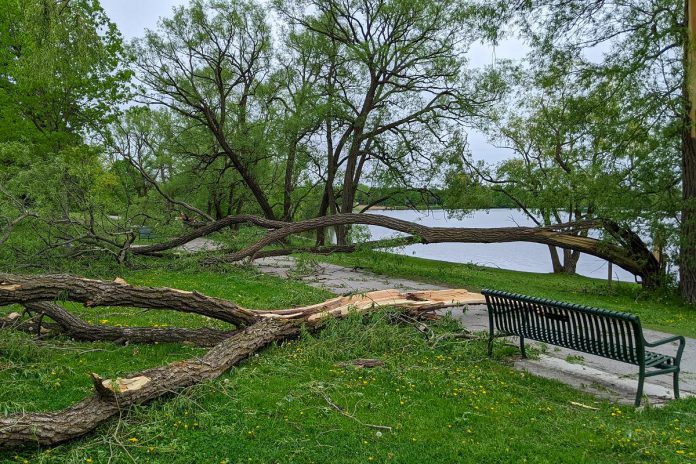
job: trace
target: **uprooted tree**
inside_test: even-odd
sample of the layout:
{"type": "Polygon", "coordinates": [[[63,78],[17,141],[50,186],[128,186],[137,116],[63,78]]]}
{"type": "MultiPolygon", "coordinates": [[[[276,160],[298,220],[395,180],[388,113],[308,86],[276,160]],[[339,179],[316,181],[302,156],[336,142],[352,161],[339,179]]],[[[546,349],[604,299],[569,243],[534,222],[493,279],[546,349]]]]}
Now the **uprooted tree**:
{"type": "Polygon", "coordinates": [[[114,416],[126,412],[130,406],[146,403],[204,381],[214,379],[244,359],[268,345],[298,335],[303,326],[312,331],[320,329],[329,318],[341,318],[352,312],[368,312],[385,306],[417,314],[451,306],[482,302],[482,295],[463,290],[427,291],[403,293],[393,290],[376,291],[361,295],[338,297],[319,304],[283,310],[252,311],[227,300],[205,296],[199,293],[167,288],[133,287],[121,279],[109,282],[64,275],[38,276],[0,275],[0,305],[22,304],[31,319],[16,313],[0,319],[0,329],[28,330],[45,337],[53,330],[83,341],[103,340],[125,343],[186,342],[213,347],[203,356],[137,372],[119,379],[105,379],[95,373],[91,374],[95,394],[63,410],[43,413],[19,413],[0,417],[0,447],[13,447],[35,444],[50,446],[82,436],[114,416]],[[235,330],[223,331],[208,329],[114,327],[100,327],[91,325],[65,310],[56,300],[79,302],[89,308],[100,306],[128,306],[195,313],[235,325],[235,330]],[[53,319],[47,324],[43,322],[44,316],[53,319]]]}

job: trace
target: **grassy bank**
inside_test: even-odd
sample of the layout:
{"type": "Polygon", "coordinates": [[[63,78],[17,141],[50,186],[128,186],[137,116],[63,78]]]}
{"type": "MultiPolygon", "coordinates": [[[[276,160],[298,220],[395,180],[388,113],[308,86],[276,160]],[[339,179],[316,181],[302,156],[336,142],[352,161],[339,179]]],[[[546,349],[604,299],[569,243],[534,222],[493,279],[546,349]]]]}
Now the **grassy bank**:
{"type": "Polygon", "coordinates": [[[316,258],[310,257],[304,259],[320,259],[345,266],[366,269],[379,274],[405,278],[477,291],[483,288],[491,288],[619,311],[631,312],[640,316],[644,326],[696,338],[696,307],[683,304],[676,295],[664,292],[658,293],[645,292],[638,284],[614,283],[609,287],[606,281],[579,276],[530,273],[492,268],[469,264],[450,263],[374,251],[365,250],[350,254],[338,254],[316,258]]]}
{"type": "MultiPolygon", "coordinates": [[[[517,352],[499,345],[496,360],[485,357],[485,341],[447,338],[434,344],[412,326],[392,324],[386,312],[365,318],[355,317],[330,325],[325,331],[267,349],[215,381],[188,389],[183,394],[136,409],[119,421],[111,421],[83,439],[48,450],[0,451],[0,462],[65,463],[149,462],[156,463],[293,463],[538,462],[542,463],[689,462],[696,458],[696,399],[676,401],[664,408],[640,410],[611,404],[558,383],[512,370],[506,357],[517,352]],[[352,367],[351,360],[374,357],[386,363],[370,370],[352,367]]],[[[4,332],[0,338],[0,409],[3,413],[59,409],[90,394],[89,371],[112,377],[200,354],[201,349],[169,344],[118,346],[107,343],[78,343],[64,339],[37,342],[23,334],[4,332]]],[[[279,308],[321,301],[330,295],[295,281],[272,278],[243,267],[201,271],[183,263],[162,261],[140,270],[97,268],[80,274],[103,278],[122,277],[134,284],[170,286],[228,298],[250,308],[279,308]]],[[[97,324],[210,326],[212,322],[195,315],[124,308],[85,309],[75,305],[71,308],[97,324]]],[[[459,331],[455,322],[445,320],[432,327],[438,336],[459,331]]],[[[474,288],[490,286],[484,278],[476,285],[462,274],[459,281],[439,280],[474,288]]],[[[554,289],[562,294],[578,286],[569,278],[562,288],[554,289]]],[[[375,266],[388,264],[388,257],[374,254],[375,266]]],[[[411,262],[396,260],[392,272],[411,262]]],[[[334,257],[344,263],[359,256],[334,257]]],[[[502,284],[505,273],[496,276],[502,284]]]]}

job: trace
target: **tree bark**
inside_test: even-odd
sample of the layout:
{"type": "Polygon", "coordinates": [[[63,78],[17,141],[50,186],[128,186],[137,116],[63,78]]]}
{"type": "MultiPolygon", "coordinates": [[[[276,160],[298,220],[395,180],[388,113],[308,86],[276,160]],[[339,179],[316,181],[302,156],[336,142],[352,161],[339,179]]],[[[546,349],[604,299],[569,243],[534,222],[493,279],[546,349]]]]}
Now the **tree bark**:
{"type": "Polygon", "coordinates": [[[286,222],[267,219],[251,215],[238,215],[236,216],[229,216],[202,226],[167,242],[145,246],[131,247],[130,252],[137,255],[149,255],[154,254],[180,246],[200,237],[203,237],[231,226],[244,223],[250,223],[262,227],[273,229],[281,228],[287,225],[286,222]]]}
{"type": "MultiPolygon", "coordinates": [[[[364,312],[387,306],[414,313],[470,303],[481,303],[485,301],[482,295],[460,290],[428,291],[401,293],[395,290],[385,290],[365,294],[335,298],[319,304],[284,310],[254,312],[251,325],[222,340],[203,356],[139,372],[120,379],[102,379],[98,374],[91,374],[95,394],[63,410],[45,413],[18,413],[0,418],[0,447],[14,447],[35,444],[50,446],[82,436],[114,416],[124,413],[133,405],[144,404],[162,396],[175,394],[185,388],[207,380],[214,379],[245,358],[272,343],[298,335],[303,326],[313,330],[319,329],[328,318],[345,316],[353,311],[364,312]]],[[[63,299],[83,302],[86,294],[98,290],[111,295],[100,299],[100,304],[112,305],[113,282],[90,281],[72,276],[29,277],[2,275],[0,282],[0,304],[25,303],[29,300],[55,299],[57,289],[63,299]]],[[[116,305],[133,305],[132,294],[139,291],[152,292],[149,307],[161,307],[170,303],[167,291],[178,293],[189,303],[183,307],[199,304],[201,298],[213,300],[202,295],[170,289],[133,288],[128,292],[119,292],[129,302],[121,301],[116,305]]],[[[29,303],[33,308],[57,314],[59,320],[65,316],[51,303],[29,303]]],[[[235,303],[219,299],[229,307],[239,308],[235,303]]]]}
{"type": "Polygon", "coordinates": [[[32,444],[51,446],[82,436],[114,416],[126,411],[133,405],[143,404],[161,396],[172,394],[192,385],[215,378],[242,360],[270,343],[298,333],[300,326],[299,322],[276,319],[267,319],[247,327],[236,336],[226,339],[200,358],[177,362],[131,375],[126,378],[107,381],[94,374],[92,376],[95,387],[95,394],[64,410],[45,413],[21,413],[0,418],[0,446],[8,448],[32,444]],[[128,388],[129,383],[138,388],[128,388]]]}
{"type": "Polygon", "coordinates": [[[417,243],[422,243],[421,238],[410,236],[391,239],[371,241],[357,244],[352,244],[343,246],[339,245],[329,246],[302,247],[278,249],[274,250],[261,250],[254,255],[254,259],[259,259],[269,257],[286,256],[297,253],[329,254],[336,253],[351,253],[361,249],[390,248],[404,246],[417,243]]]}
{"type": "Polygon", "coordinates": [[[206,259],[205,263],[235,262],[245,258],[252,258],[264,247],[297,233],[344,224],[361,224],[379,226],[421,237],[423,243],[438,243],[451,242],[474,243],[534,242],[587,253],[612,262],[637,275],[641,276],[645,285],[652,286],[659,284],[659,264],[637,235],[622,229],[617,225],[600,221],[588,221],[577,223],[559,224],[547,227],[475,228],[455,228],[429,227],[414,223],[384,216],[368,214],[341,214],[288,224],[284,227],[268,233],[266,237],[243,250],[221,257],[206,259]],[[591,238],[572,234],[573,231],[608,226],[614,227],[614,233],[625,240],[621,246],[591,238]]]}
{"type": "MultiPolygon", "coordinates": [[[[207,328],[192,329],[175,327],[158,328],[154,327],[119,327],[89,324],[72,314],[56,303],[51,302],[25,303],[25,308],[33,313],[41,314],[49,317],[56,322],[53,332],[62,333],[75,340],[88,342],[101,341],[108,341],[120,344],[138,343],[142,344],[165,343],[187,343],[202,347],[212,347],[239,332],[235,330],[225,331],[207,328]]],[[[35,333],[41,333],[41,327],[34,327],[35,333]]]]}
{"type": "Polygon", "coordinates": [[[685,17],[688,32],[684,47],[685,67],[684,103],[685,107],[682,134],[682,181],[683,203],[681,222],[680,265],[680,288],[682,297],[688,302],[692,304],[696,303],[696,0],[686,0],[685,5],[685,17]]]}
{"type": "Polygon", "coordinates": [[[240,326],[246,326],[258,321],[258,317],[251,311],[226,300],[206,296],[199,293],[169,288],[145,287],[135,287],[121,281],[107,282],[65,275],[24,276],[0,274],[0,305],[36,303],[44,301],[67,300],[83,303],[86,307],[107,306],[131,306],[151,309],[174,310],[202,315],[240,326]]]}
{"type": "Polygon", "coordinates": [[[563,269],[563,267],[560,260],[557,248],[553,246],[548,246],[551,257],[552,265],[552,269],[553,273],[562,273],[563,269]]]}

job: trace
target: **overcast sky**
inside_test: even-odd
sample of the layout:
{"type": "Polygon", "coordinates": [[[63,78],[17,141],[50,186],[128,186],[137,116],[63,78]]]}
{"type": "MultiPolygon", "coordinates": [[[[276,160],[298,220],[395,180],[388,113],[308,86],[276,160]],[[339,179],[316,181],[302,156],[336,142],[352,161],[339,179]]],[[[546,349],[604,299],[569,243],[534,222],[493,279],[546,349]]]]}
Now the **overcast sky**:
{"type": "MultiPolygon", "coordinates": [[[[187,4],[189,0],[101,0],[101,4],[110,18],[118,27],[126,40],[130,40],[143,35],[145,29],[155,29],[159,18],[170,15],[174,6],[187,4]]],[[[494,48],[490,46],[476,45],[471,49],[469,56],[470,62],[475,66],[484,66],[494,62],[498,59],[522,59],[528,50],[522,43],[515,41],[507,41],[494,48]]],[[[488,143],[483,135],[477,132],[469,132],[469,141],[472,153],[476,159],[481,159],[491,162],[496,162],[508,157],[510,152],[495,147],[488,143]]]]}

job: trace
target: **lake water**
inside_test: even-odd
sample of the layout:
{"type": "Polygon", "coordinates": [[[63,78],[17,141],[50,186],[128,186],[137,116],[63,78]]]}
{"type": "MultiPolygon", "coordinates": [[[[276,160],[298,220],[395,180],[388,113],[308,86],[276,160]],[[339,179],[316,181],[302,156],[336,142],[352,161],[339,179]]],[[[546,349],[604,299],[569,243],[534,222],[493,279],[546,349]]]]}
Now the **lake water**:
{"type": "MultiPolygon", "coordinates": [[[[552,272],[550,254],[547,245],[524,242],[490,244],[458,243],[416,244],[391,250],[395,253],[429,259],[460,263],[472,263],[484,266],[521,271],[544,273],[552,272]]],[[[461,218],[450,217],[446,211],[440,210],[431,211],[397,210],[369,211],[373,213],[414,222],[431,227],[499,227],[535,226],[522,212],[512,209],[494,209],[486,211],[482,210],[475,211],[461,218]]],[[[607,261],[584,253],[579,259],[577,270],[579,274],[591,277],[607,279],[607,261]]],[[[368,226],[373,240],[393,237],[400,235],[389,229],[373,226],[368,226]]],[[[634,275],[615,265],[612,268],[614,280],[635,282],[634,275]]]]}

